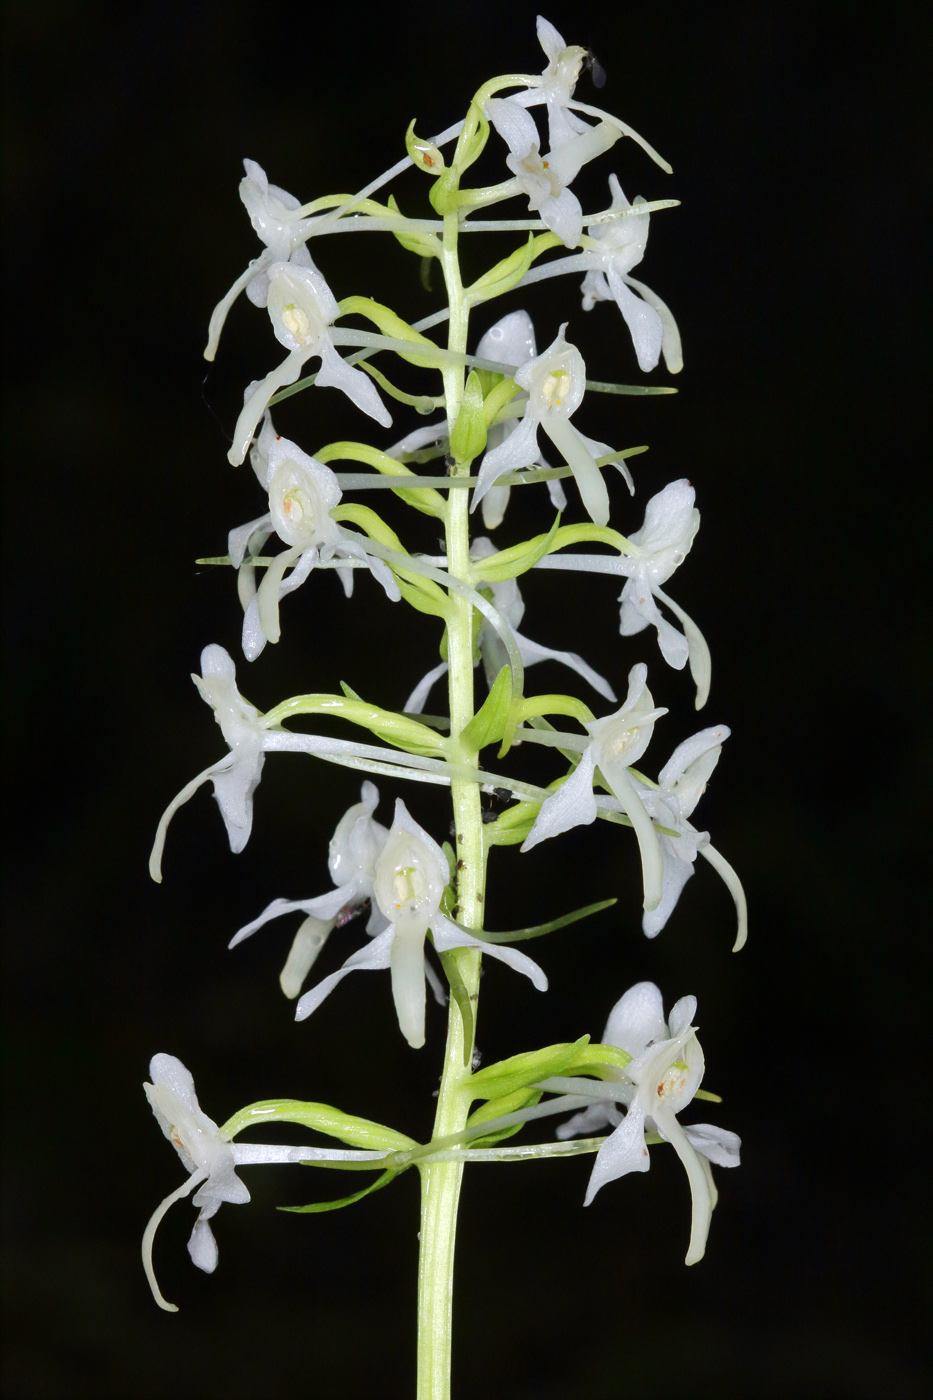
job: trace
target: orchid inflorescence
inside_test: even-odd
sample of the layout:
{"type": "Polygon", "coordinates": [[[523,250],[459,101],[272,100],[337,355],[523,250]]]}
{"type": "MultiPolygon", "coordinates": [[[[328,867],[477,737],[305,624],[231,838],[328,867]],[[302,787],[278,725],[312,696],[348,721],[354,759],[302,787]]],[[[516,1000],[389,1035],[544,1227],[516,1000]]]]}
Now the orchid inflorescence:
{"type": "Polygon", "coordinates": [[[583,1036],[477,1069],[474,1062],[478,980],[483,953],[547,989],[543,968],[511,943],[552,932],[616,901],[610,900],[507,935],[487,931],[482,903],[486,858],[495,846],[520,845],[522,852],[597,818],[633,828],[643,872],[643,931],[651,939],[665,927],[701,855],[722,877],[737,907],[736,950],[746,939],[745,897],[733,868],[691,821],[730,730],[710,725],[680,742],[653,781],[640,769],[666,708],[655,703],[644,662],[632,664],[622,704],[609,680],[574,652],[544,647],[519,631],[536,569],[617,575],[621,583],[619,633],[626,638],[653,627],[664,663],[692,672],[697,710],[707,703],[711,672],[709,649],[697,625],[664,589],[693,546],[700,519],[691,482],[676,479],[652,497],[626,536],[609,526],[615,470],[624,480],[623,502],[637,488],[627,459],[638,455],[585,435],[587,391],[620,394],[672,391],[591,381],[566,319],[539,354],[534,323],[523,305],[487,325],[471,354],[470,311],[551,277],[582,274],[582,310],[615,301],[642,371],[683,365],[677,323],[658,295],[629,275],[645,254],[650,215],[677,202],[628,200],[613,172],[608,206],[587,215],[571,186],[582,167],[628,138],[665,171],[668,165],[623,121],[575,97],[586,54],[539,17],[537,33],[548,62],[542,74],[494,77],[475,93],[464,120],[426,141],[408,129],[405,158],[361,190],[300,203],[248,159],[239,193],[264,248],[220,301],[211,320],[207,358],[214,359],[226,317],[240,292],[266,311],[286,357],[247,388],[228,457],[235,466],[248,458],[266,500],[261,515],[229,531],[226,554],[209,561],[235,570],[247,664],[282,637],[284,599],[322,569],[335,569],[349,599],[357,568],[368,572],[386,595],[378,607],[407,603],[442,625],[441,658],[414,686],[402,710],[387,709],[352,692],[297,694],[264,713],[242,697],[233,658],[218,644],[205,647],[194,683],[219,724],[228,751],[180,791],[160,821],[150,868],[159,881],[166,830],[177,809],[210,781],[234,852],[243,850],[251,834],[254,799],[269,752],[299,752],[369,774],[329,845],[330,889],[302,898],[276,898],[232,937],[231,948],[277,919],[301,915],[280,981],[304,1022],[353,970],[388,970],[400,1031],[413,1048],[426,1044],[426,988],[449,1009],[448,1038],[434,1130],[427,1143],[327,1105],[288,1099],[247,1106],[220,1128],[199,1109],[190,1073],[172,1055],[155,1055],[146,1095],[191,1176],[159,1206],[145,1234],[144,1257],[154,1296],[167,1309],[151,1269],[152,1236],[170,1203],[191,1191],[199,1213],[189,1248],[196,1266],[211,1271],[218,1257],[209,1222],[221,1204],[249,1200],[236,1168],[259,1163],[306,1163],[379,1172],[371,1187],[306,1210],[350,1204],[415,1165],[424,1179],[419,1361],[423,1374],[448,1365],[437,1319],[449,1306],[457,1196],[464,1162],[596,1152],[586,1203],[608,1182],[649,1167],[648,1143],[670,1143],[686,1170],[694,1204],[687,1263],[702,1258],[716,1195],[710,1164],[736,1166],[739,1138],[710,1124],[681,1125],[677,1116],[705,1091],[693,996],[681,996],[666,1018],[659,988],[643,981],[621,995],[598,1044],[583,1036]],[[417,324],[367,296],[336,297],[312,257],[318,237],[387,232],[418,257],[440,263],[448,305],[417,324]],[[335,388],[385,431],[392,428],[389,400],[434,419],[382,447],[354,441],[319,443],[311,453],[275,430],[272,413],[283,398],[313,388],[335,388]],[[455,844],[439,843],[415,818],[416,801],[396,797],[390,826],[375,818],[381,795],[372,778],[446,786],[452,796],[455,844]],[[444,526],[444,554],[412,553],[376,510],[353,498],[380,488],[444,526]],[[489,537],[517,513],[511,494],[544,484],[558,516],[549,532],[501,548],[489,537]],[[461,235],[518,232],[518,246],[464,287],[457,250],[461,235]],[[342,1145],[302,1148],[234,1143],[245,1127],[279,1121],[300,1123],[342,1145]],[[527,694],[526,671],[549,660],[576,674],[602,701],[602,714],[571,694],[527,694]],[[414,166],[428,177],[433,217],[409,217],[378,191],[414,166]],[[503,761],[519,742],[550,748],[550,776],[542,787],[510,775],[503,761]],[[366,935],[340,966],[306,989],[315,965],[364,913],[366,935]],[[371,361],[397,356],[424,372],[425,393],[408,394],[371,361]],[[533,1119],[572,1111],[551,1143],[503,1143],[533,1119]],[[499,184],[470,189],[464,178],[489,143],[508,171],[499,184]],[[323,715],[368,733],[368,742],[288,727],[323,715]],[[450,713],[426,714],[429,697],[446,679],[450,713]],[[523,204],[516,219],[488,219],[491,206],[510,200],[523,204]],[[509,803],[498,815],[480,810],[480,795],[493,789],[509,803]],[[474,704],[474,670],[486,683],[486,699],[474,704]],[[446,347],[426,334],[447,322],[446,347]],[[494,772],[480,754],[498,744],[494,772]],[[579,501],[584,519],[562,523],[579,501]]]}

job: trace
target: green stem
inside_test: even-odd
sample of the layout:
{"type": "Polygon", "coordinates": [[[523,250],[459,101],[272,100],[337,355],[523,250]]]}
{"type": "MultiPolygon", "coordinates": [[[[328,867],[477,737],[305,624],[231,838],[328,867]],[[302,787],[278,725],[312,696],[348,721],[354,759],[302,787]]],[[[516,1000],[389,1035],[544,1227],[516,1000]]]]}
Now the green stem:
{"type": "MultiPolygon", "coordinates": [[[[448,1400],[450,1393],[453,1271],[457,1214],[463,1167],[462,1161],[447,1161],[423,1165],[419,1276],[417,1400],[448,1400]]],[[[458,920],[473,928],[483,926],[484,845],[478,783],[454,780],[451,785],[458,863],[458,920]]],[[[452,759],[476,767],[479,755],[466,749],[456,751],[458,737],[474,715],[472,605],[468,599],[452,591],[447,625],[452,759]]],[[[473,1046],[464,1043],[464,1029],[457,1003],[451,998],[444,1065],[432,1137],[441,1139],[464,1130],[472,1099],[467,1088],[473,1046]]],[[[468,316],[457,256],[458,219],[455,214],[445,216],[442,260],[450,309],[448,348],[462,355],[466,351],[468,316]]],[[[464,581],[470,577],[468,491],[450,492],[446,525],[448,572],[464,581]]],[[[471,949],[452,953],[474,1007],[474,1027],[482,955],[471,949]]],[[[449,430],[453,428],[463,398],[464,376],[459,365],[445,365],[443,373],[449,430]]],[[[452,475],[469,474],[469,462],[455,462],[452,475]]]]}

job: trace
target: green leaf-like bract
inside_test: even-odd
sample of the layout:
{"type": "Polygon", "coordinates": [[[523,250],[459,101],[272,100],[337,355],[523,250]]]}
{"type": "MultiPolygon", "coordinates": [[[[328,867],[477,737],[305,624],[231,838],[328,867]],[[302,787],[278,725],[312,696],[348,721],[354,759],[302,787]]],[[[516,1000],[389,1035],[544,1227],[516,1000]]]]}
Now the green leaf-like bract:
{"type": "Polygon", "coordinates": [[[509,666],[503,666],[481,708],[461,732],[460,739],[472,752],[477,752],[487,745],[501,740],[508,718],[511,700],[511,671],[509,666]]]}
{"type": "Polygon", "coordinates": [[[386,1170],[370,1185],[345,1197],[334,1200],[313,1203],[299,1207],[278,1207],[282,1212],[297,1213],[320,1213],[340,1209],[355,1203],[373,1192],[382,1188],[390,1183],[400,1172],[390,1170],[386,1170]]]}
{"type": "Polygon", "coordinates": [[[288,1099],[257,1102],[247,1106],[231,1117],[221,1128],[221,1135],[230,1140],[249,1126],[274,1122],[291,1122],[310,1128],[357,1148],[375,1150],[384,1148],[387,1152],[408,1150],[418,1145],[414,1140],[382,1124],[346,1113],[330,1105],[288,1099]]]}

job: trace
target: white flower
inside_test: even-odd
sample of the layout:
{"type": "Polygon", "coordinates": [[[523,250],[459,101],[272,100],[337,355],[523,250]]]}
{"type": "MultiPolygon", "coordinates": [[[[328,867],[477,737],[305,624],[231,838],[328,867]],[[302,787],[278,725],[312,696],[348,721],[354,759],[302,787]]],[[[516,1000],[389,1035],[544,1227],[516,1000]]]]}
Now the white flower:
{"type": "Polygon", "coordinates": [[[228,459],[236,466],[243,461],[258,423],[272,396],[284,386],[294,383],[308,359],[317,356],[321,361],[315,386],[332,386],[340,389],[364,412],[388,428],[392,420],[370,378],[347,364],[337,351],[328,332],[330,326],[339,314],[339,306],[325,280],[314,268],[278,260],[270,266],[267,305],[275,335],[289,352],[285,361],[258,383],[247,399],[238,419],[228,459]]]}
{"type": "Polygon", "coordinates": [[[700,513],[694,506],[695,490],[687,479],[671,482],[648,501],[642,527],[628,536],[631,553],[619,557],[617,571],[628,578],[620,596],[620,634],[626,636],[635,635],[649,625],[656,627],[660,649],[665,660],[676,669],[682,669],[688,660],[697,686],[697,709],[705,703],[709,690],[711,666],[708,646],[696,625],[660,588],[684,561],[691,548],[700,523],[700,513]],[[657,597],[684,623],[685,633],[680,632],[662,616],[655,601],[657,597]]]}
{"type": "Polygon", "coordinates": [[[658,789],[637,783],[637,792],[656,824],[679,832],[677,837],[659,835],[663,866],[663,892],[659,906],[643,915],[643,930],[647,937],[655,937],[665,926],[687,881],[693,873],[697,855],[702,854],[720,874],[736,902],[739,924],[734,951],[740,950],[746,940],[747,920],[744,891],[734,870],[710,844],[709,833],[696,830],[688,820],[703,794],[721,753],[721,747],[731,732],[726,725],[704,729],[679,745],[660,773],[658,789]]]}
{"type": "Polygon", "coordinates": [[[551,151],[556,151],[571,141],[575,136],[593,130],[575,114],[583,112],[612,124],[623,134],[635,140],[656,163],[670,173],[671,167],[632,129],[615,117],[599,109],[573,100],[573,92],[588,51],[578,46],[568,46],[558,31],[543,16],[537,16],[537,36],[548,60],[548,66],[526,91],[513,93],[507,100],[523,108],[546,102],[551,151]]]}
{"type": "MultiPolygon", "coordinates": [[[[671,1010],[669,1023],[664,1019],[661,992],[652,982],[642,982],[629,989],[614,1007],[603,1035],[603,1043],[619,1046],[634,1058],[620,1072],[620,1081],[612,1086],[616,1101],[627,1108],[624,1118],[603,1099],[565,1123],[556,1133],[562,1139],[582,1131],[591,1132],[608,1123],[618,1125],[599,1150],[589,1181],[585,1204],[590,1204],[600,1187],[633,1171],[644,1172],[651,1167],[645,1132],[656,1132],[672,1145],[686,1169],[692,1196],[692,1229],[686,1264],[696,1263],[703,1257],[713,1208],[716,1198],[709,1162],[731,1167],[739,1165],[740,1138],[734,1133],[706,1124],[682,1127],[677,1118],[699,1090],[704,1070],[704,1058],[692,1021],[696,1011],[696,998],[682,997],[671,1010]]],[[[584,1081],[573,1080],[574,1092],[582,1089],[584,1081]]]]}
{"type": "MultiPolygon", "coordinates": [[[[588,235],[600,243],[599,253],[589,249],[580,258],[590,266],[582,285],[584,310],[591,310],[597,301],[614,299],[631,333],[640,368],[648,372],[655,367],[663,350],[668,371],[678,373],[683,366],[680,336],[675,320],[666,305],[653,291],[628,275],[643,258],[649,230],[649,213],[643,213],[587,226],[588,235]],[[630,291],[633,286],[641,296],[630,291]]],[[[614,173],[609,178],[613,209],[630,210],[645,202],[638,197],[633,205],[629,204],[614,173]]]]}
{"type": "Polygon", "coordinates": [[[643,930],[647,937],[655,937],[665,926],[687,881],[693,873],[698,850],[709,844],[709,833],[697,831],[688,820],[703,793],[720,756],[722,743],[731,735],[727,726],[706,728],[679,745],[659,775],[659,788],[654,789],[638,784],[637,791],[656,824],[679,832],[676,838],[659,836],[663,863],[663,895],[658,907],[643,915],[643,930]]]}
{"type": "Polygon", "coordinates": [[[583,165],[610,148],[623,134],[619,127],[601,121],[597,126],[585,126],[559,147],[542,156],[540,152],[539,135],[533,119],[524,108],[511,99],[492,99],[487,101],[486,115],[510,148],[505,162],[514,175],[514,194],[523,193],[528,199],[530,209],[537,211],[548,228],[567,246],[573,248],[579,244],[583,225],[582,207],[569,187],[583,165]]]}
{"type": "Polygon", "coordinates": [[[377,1161],[384,1153],[257,1144],[233,1145],[213,1120],[203,1113],[198,1102],[191,1073],[176,1057],[160,1052],[149,1063],[153,1083],[144,1083],[144,1090],[163,1133],[171,1141],[190,1176],[186,1183],[163,1200],[147,1224],[142,1243],[143,1265],[155,1300],[165,1311],[177,1311],[177,1307],[165,1300],[154,1277],[152,1250],[156,1230],[170,1206],[199,1187],[192,1201],[200,1210],[187,1247],[194,1265],[208,1273],[217,1268],[218,1250],[209,1222],[224,1202],[241,1204],[250,1201],[250,1192],[236,1174],[235,1166],[320,1160],[377,1161]]]}
{"type": "Polygon", "coordinates": [[[655,909],[661,901],[663,889],[663,871],[661,851],[657,834],[628,769],[638,761],[648,746],[655,721],[667,712],[667,708],[657,708],[646,685],[647,667],[639,663],[630,670],[627,700],[616,713],[584,725],[590,736],[576,768],[561,786],[543,802],[531,831],[521,848],[524,853],[540,842],[578,826],[592,823],[597,817],[597,802],[593,790],[597,768],[622,809],[630,818],[638,840],[643,870],[645,910],[655,909]]]}
{"type": "Polygon", "coordinates": [[[231,850],[236,853],[243,850],[250,836],[253,816],[253,795],[260,780],[265,754],[270,751],[286,751],[324,754],[366,754],[366,747],[344,741],[285,731],[272,724],[251,704],[242,697],[236,685],[235,665],[224,647],[213,644],[204,648],[201,655],[202,676],[191,675],[201,696],[213,709],[215,718],[229,747],[229,752],[186,785],[171,802],[160,819],[149,863],[150,874],[157,883],[161,881],[161,859],[168,825],[175,813],[206,782],[210,780],[226,827],[231,850]]]}
{"type": "MultiPolygon", "coordinates": [[[[242,643],[247,660],[256,660],[267,641],[276,643],[280,636],[279,604],[282,598],[303,583],[317,564],[339,559],[355,559],[367,567],[393,602],[400,598],[400,590],[386,563],[367,553],[359,538],[332,520],[331,513],[343,496],[332,469],[304,453],[292,440],[276,435],[267,412],[258,440],[250,455],[256,474],[269,493],[269,513],[230,532],[227,545],[232,565],[238,568],[238,592],[244,608],[242,643]],[[273,530],[290,548],[275,557],[257,591],[254,565],[244,564],[246,553],[257,554],[273,530]]],[[[353,593],[353,569],[338,570],[347,597],[353,593]]]]}
{"type": "Polygon", "coordinates": [[[579,46],[568,46],[558,31],[543,16],[538,16],[536,27],[538,40],[548,60],[548,64],[536,86],[520,93],[513,94],[508,100],[524,108],[542,103],[546,104],[549,133],[549,144],[552,151],[564,145],[576,135],[587,130],[589,126],[570,110],[574,91],[587,51],[579,46]]]}
{"type": "MultiPolygon", "coordinates": [[[[508,314],[492,326],[482,337],[476,351],[477,358],[521,366],[537,356],[534,326],[527,312],[520,310],[508,314]]],[[[482,497],[482,513],[486,529],[495,529],[501,522],[508,504],[511,486],[492,486],[482,497]]],[[[516,429],[517,423],[513,418],[494,425],[489,429],[487,450],[491,451],[506,441],[516,429]]],[[[551,479],[546,482],[552,506],[562,512],[566,507],[566,497],[559,479],[551,479]]],[[[533,465],[545,468],[549,465],[539,451],[533,465]]],[[[528,399],[524,390],[512,401],[517,403],[528,399]]]]}
{"type": "Polygon", "coordinates": [[[392,990],[401,1031],[410,1045],[417,1049],[425,1043],[425,984],[424,943],[429,928],[432,933],[434,946],[439,953],[462,947],[474,948],[500,960],[529,977],[539,990],[546,990],[547,980],[539,966],[525,955],[505,946],[488,944],[467,934],[440,912],[440,905],[450,874],[441,848],[410,816],[402,800],[397,800],[393,825],[375,866],[374,893],[377,906],[389,922],[384,931],[300,999],[295,1019],[303,1020],[312,1013],[344,977],[353,971],[391,969],[392,990]]]}
{"type": "Polygon", "coordinates": [[[263,167],[246,158],[243,163],[246,173],[239,186],[240,197],[248,212],[253,228],[266,246],[259,258],[254,260],[223,297],[212,313],[205,358],[213,361],[225,319],[235,299],[244,288],[250,300],[259,306],[265,306],[269,287],[268,269],[274,261],[288,261],[301,266],[314,267],[305,243],[311,231],[313,220],[296,216],[300,202],[285,190],[270,184],[263,167]]]}
{"type": "MultiPolygon", "coordinates": [[[[502,474],[530,466],[539,459],[537,436],[539,427],[544,430],[573,472],[585,508],[596,525],[607,525],[609,517],[609,494],[594,458],[612,453],[610,446],[585,437],[569,420],[581,403],[584,395],[586,376],[585,364],[579,350],[564,339],[565,322],[556,339],[541,355],[525,361],[514,375],[514,380],[529,393],[523,417],[507,440],[485,453],[470,509],[475,508],[502,474]]],[[[617,464],[632,491],[631,475],[623,464],[617,464]]]]}
{"type": "MultiPolygon", "coordinates": [[[[332,929],[337,925],[349,921],[374,894],[375,862],[388,837],[388,830],[372,817],[380,798],[374,783],[365,780],[362,785],[360,802],[350,807],[340,820],[329,845],[328,866],[335,888],[321,896],[304,900],[276,899],[254,920],[239,930],[229,944],[232,949],[273,918],[299,910],[307,915],[297,932],[280,979],[286,997],[295,998],[332,929]]],[[[375,904],[367,924],[367,932],[373,937],[385,929],[388,921],[375,904]]]]}

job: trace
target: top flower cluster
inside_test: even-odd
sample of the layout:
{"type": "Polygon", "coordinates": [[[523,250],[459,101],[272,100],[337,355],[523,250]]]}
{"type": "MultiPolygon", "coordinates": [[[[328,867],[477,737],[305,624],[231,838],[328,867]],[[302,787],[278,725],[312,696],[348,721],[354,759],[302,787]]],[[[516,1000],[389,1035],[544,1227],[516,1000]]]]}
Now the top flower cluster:
{"type": "MultiPolygon", "coordinates": [[[[609,178],[611,202],[607,209],[586,217],[571,185],[584,165],[611,148],[623,135],[633,138],[663,169],[671,169],[642,138],[617,117],[575,99],[574,91],[588,52],[567,43],[552,25],[539,16],[536,32],[549,63],[540,75],[510,75],[487,82],[476,94],[469,117],[426,143],[409,134],[409,155],[355,196],[329,196],[302,206],[294,196],[270,182],[261,166],[247,159],[240,194],[254,229],[265,246],[220,301],[212,314],[206,357],[213,360],[228,311],[241,291],[270,314],[273,331],[288,352],[285,361],[249,389],[229,456],[234,465],[243,461],[270,398],[295,382],[308,359],[319,358],[316,385],[338,387],[364,412],[386,427],[393,420],[371,379],[337,353],[337,345],[377,347],[376,337],[335,327],[344,310],[314,263],[307,247],[311,238],[348,229],[389,230],[421,255],[435,256],[442,221],[404,218],[393,201],[381,205],[370,196],[412,162],[439,178],[431,199],[440,213],[456,211],[461,229],[540,230],[544,236],[505,262],[515,264],[505,286],[501,277],[473,290],[474,303],[551,276],[582,272],[582,307],[590,311],[597,301],[614,300],[629,328],[641,370],[653,370],[662,354],[671,373],[683,367],[676,321],[662,299],[630,274],[646,252],[650,210],[676,202],[628,201],[614,173],[609,178]],[[460,179],[485,145],[491,125],[506,144],[509,179],[478,189],[460,188],[460,179]],[[532,219],[472,222],[468,216],[515,197],[526,199],[532,219]],[[548,131],[547,150],[528,108],[545,105],[548,131]],[[560,245],[577,252],[534,268],[530,265],[541,254],[560,245]],[[452,166],[446,167],[440,147],[458,138],[452,166]],[[494,95],[502,89],[523,85],[506,98],[494,95]]],[[[521,371],[520,364],[502,367],[521,371]]]]}

